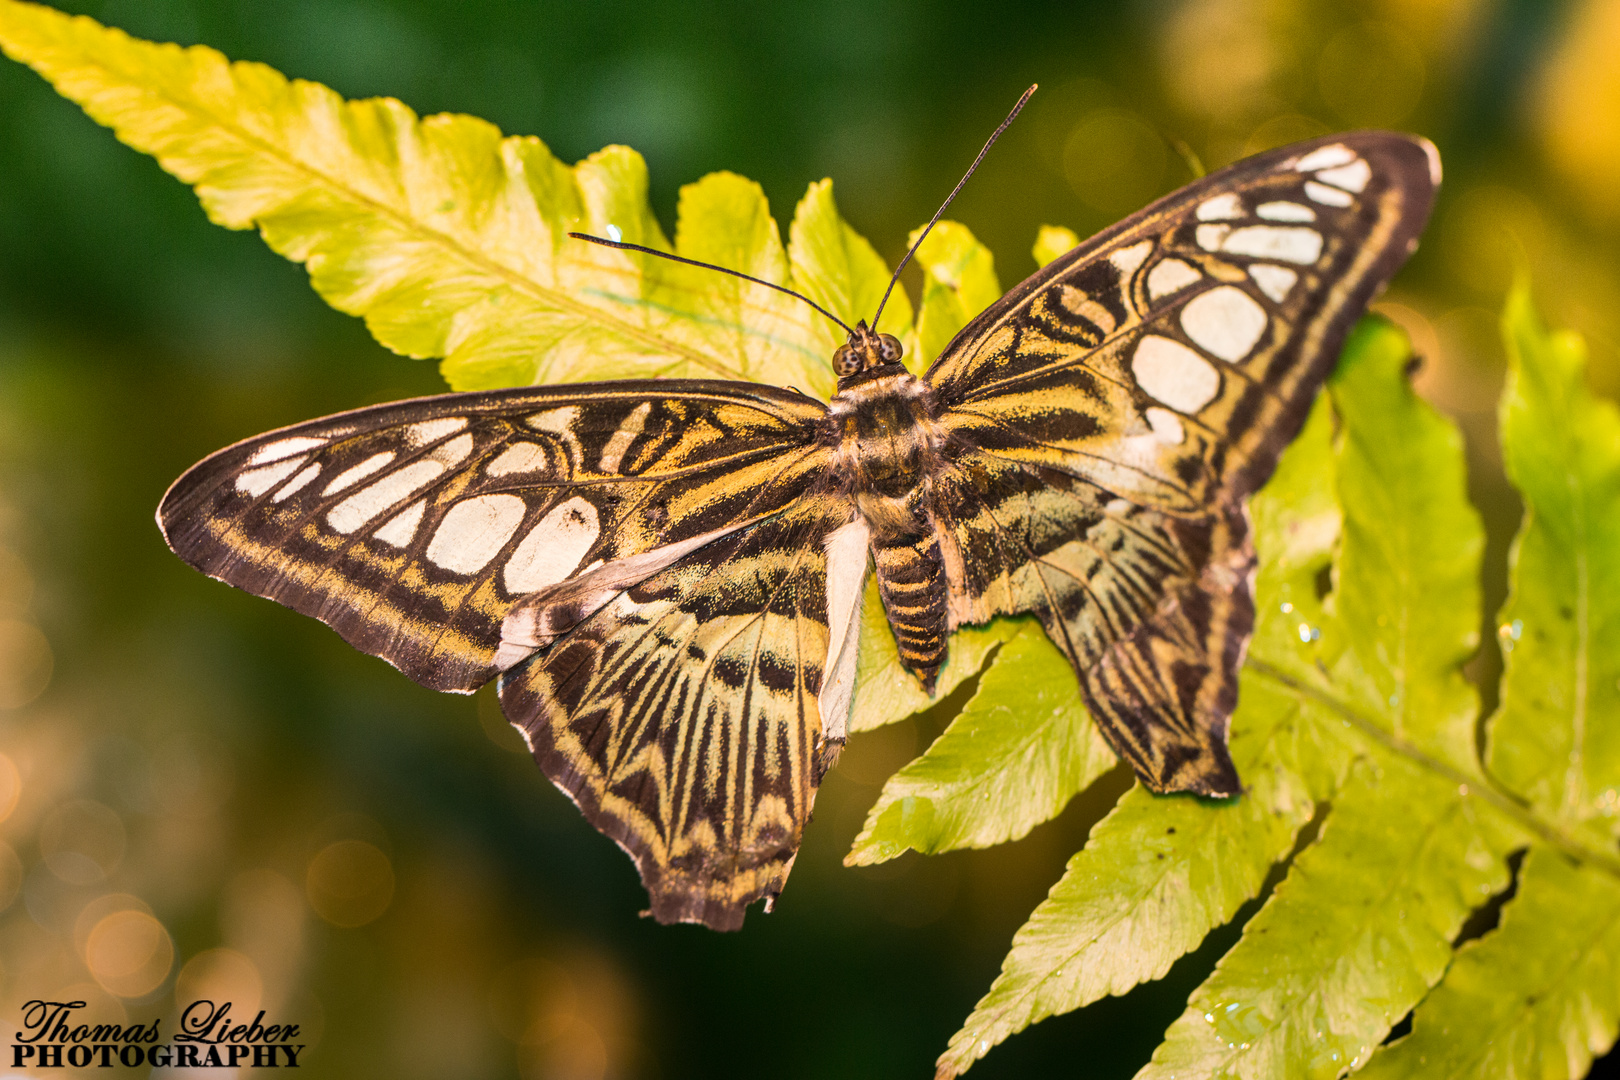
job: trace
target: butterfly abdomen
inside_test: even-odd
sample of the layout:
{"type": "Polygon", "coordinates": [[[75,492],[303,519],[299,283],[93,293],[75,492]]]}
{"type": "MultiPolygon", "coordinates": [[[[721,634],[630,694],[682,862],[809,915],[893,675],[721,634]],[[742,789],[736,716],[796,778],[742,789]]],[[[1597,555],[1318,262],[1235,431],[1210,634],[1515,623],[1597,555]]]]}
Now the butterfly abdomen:
{"type": "Polygon", "coordinates": [[[886,542],[874,537],[872,550],[880,592],[888,619],[896,637],[899,655],[903,663],[920,678],[927,690],[932,693],[934,678],[944,658],[946,633],[946,585],[938,538],[930,534],[908,542],[893,540],[886,542]]]}

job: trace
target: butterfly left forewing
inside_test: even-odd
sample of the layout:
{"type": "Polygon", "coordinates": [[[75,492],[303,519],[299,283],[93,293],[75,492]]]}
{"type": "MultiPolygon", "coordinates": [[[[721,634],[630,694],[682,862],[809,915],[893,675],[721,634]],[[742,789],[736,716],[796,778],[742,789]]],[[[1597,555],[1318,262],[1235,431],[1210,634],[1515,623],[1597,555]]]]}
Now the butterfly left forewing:
{"type": "MultiPolygon", "coordinates": [[[[213,576],[321,619],[350,641],[432,688],[469,691],[521,657],[523,649],[502,651],[503,625],[515,606],[597,567],[631,568],[649,576],[696,544],[781,510],[821,476],[824,453],[814,442],[823,406],[801,395],[750,384],[671,380],[449,395],[360,410],[259,436],[210,456],[175,483],[159,508],[159,522],[172,548],[188,562],[213,576]]],[[[618,588],[635,578],[620,572],[618,588]]]]}
{"type": "Polygon", "coordinates": [[[952,589],[953,623],[976,622],[1002,612],[1037,611],[1075,665],[1094,717],[1115,746],[1155,789],[1230,794],[1238,785],[1225,752],[1225,726],[1235,699],[1236,673],[1252,624],[1252,551],[1241,500],[1266,479],[1298,429],[1353,320],[1415,246],[1439,178],[1432,146],[1411,137],[1369,132],[1318,140],[1246,160],[1180,190],[1052,263],[969,324],[926,375],[943,405],[942,423],[958,448],[942,525],[959,551],[945,560],[963,569],[952,589]],[[1046,494],[1030,495],[1030,476],[1042,476],[1046,494]],[[1145,575],[1138,565],[1151,556],[1162,566],[1145,575]],[[990,534],[1011,538],[990,555],[990,534]],[[1081,561],[1064,556],[1078,543],[1088,553],[1081,561]]]}

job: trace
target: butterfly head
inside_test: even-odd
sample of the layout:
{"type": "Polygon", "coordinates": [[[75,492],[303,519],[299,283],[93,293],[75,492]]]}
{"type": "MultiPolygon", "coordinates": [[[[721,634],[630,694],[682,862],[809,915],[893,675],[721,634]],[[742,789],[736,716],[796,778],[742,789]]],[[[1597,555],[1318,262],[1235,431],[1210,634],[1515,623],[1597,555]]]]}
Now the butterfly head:
{"type": "Polygon", "coordinates": [[[899,340],[891,334],[874,332],[862,319],[849,333],[847,342],[836,350],[833,357],[833,366],[840,379],[848,378],[879,367],[898,364],[903,354],[903,349],[899,340]]]}

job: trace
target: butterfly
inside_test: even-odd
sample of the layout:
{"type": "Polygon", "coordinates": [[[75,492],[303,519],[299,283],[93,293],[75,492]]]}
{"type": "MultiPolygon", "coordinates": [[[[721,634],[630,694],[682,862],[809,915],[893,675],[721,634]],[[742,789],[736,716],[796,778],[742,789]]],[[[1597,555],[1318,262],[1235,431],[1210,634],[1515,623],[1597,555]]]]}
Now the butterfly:
{"type": "Polygon", "coordinates": [[[361,409],[267,433],[217,452],[182,475],[163,499],[157,518],[171,549],[202,572],[325,621],[351,643],[435,690],[469,692],[498,677],[501,705],[546,775],[637,863],[655,918],[737,929],[752,901],[775,902],[792,867],[820,780],[847,737],[865,581],[873,573],[904,663],[930,690],[954,628],[1032,612],[1075,668],[1086,707],[1110,743],[1151,790],[1228,797],[1242,790],[1225,743],[1254,612],[1255,557],[1245,505],[1299,429],[1354,320],[1415,248],[1441,176],[1436,149],[1412,135],[1359,131],[1271,150],[1201,178],[1058,257],[969,322],[919,379],[902,366],[900,342],[857,323],[832,359],[839,381],[830,403],[769,385],[713,380],[623,381],[450,394],[361,409]]]}

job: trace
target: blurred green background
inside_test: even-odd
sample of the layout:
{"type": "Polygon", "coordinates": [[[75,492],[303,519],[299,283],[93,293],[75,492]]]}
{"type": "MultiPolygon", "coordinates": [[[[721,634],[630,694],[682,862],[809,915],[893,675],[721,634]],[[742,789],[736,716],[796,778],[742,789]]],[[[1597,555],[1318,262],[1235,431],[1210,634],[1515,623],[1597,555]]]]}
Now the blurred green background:
{"type": "MultiPolygon", "coordinates": [[[[1012,935],[1129,776],[1121,772],[1020,844],[856,871],[838,865],[884,778],[938,730],[926,720],[859,737],[824,786],[806,845],[778,910],[731,936],[637,919],[644,897],[630,863],[543,780],[484,692],[471,700],[428,693],[306,618],[201,577],[165,551],[151,516],[167,484],[196,459],[236,439],[328,412],[443,389],[433,366],[388,355],[255,237],[210,226],[189,190],[95,125],[28,70],[0,62],[0,902],[0,1025],[29,997],[82,996],[106,1020],[172,1017],[175,1000],[219,995],[303,1026],[311,1077],[532,1077],[921,1076],[989,983],[1012,935]]],[[[1502,480],[1491,415],[1503,365],[1494,316],[1516,258],[1528,263],[1549,321],[1586,334],[1600,392],[1620,387],[1620,2],[1203,0],[970,4],[837,0],[779,5],[370,0],[108,0],[59,5],[151,39],[205,44],[359,96],[396,95],[423,114],[462,110],[545,140],[568,161],[620,141],[648,156],[655,209],[670,230],[679,185],[723,168],[760,180],[780,221],[812,180],[831,175],[844,214],[893,261],[1025,85],[1043,88],[951,211],[995,250],[1004,287],[1035,269],[1029,249],[1041,222],[1092,232],[1191,178],[1186,150],[1211,169],[1266,147],[1350,126],[1421,131],[1442,148],[1447,181],[1423,247],[1377,307],[1408,329],[1423,360],[1417,385],[1467,432],[1474,494],[1490,525],[1486,597],[1494,609],[1518,506],[1502,480]]],[[[975,1068],[974,1077],[1131,1074],[1236,931],[1224,930],[1159,983],[1019,1035],[975,1068]]],[[[1488,646],[1473,668],[1489,701],[1497,663],[1488,646]]]]}

